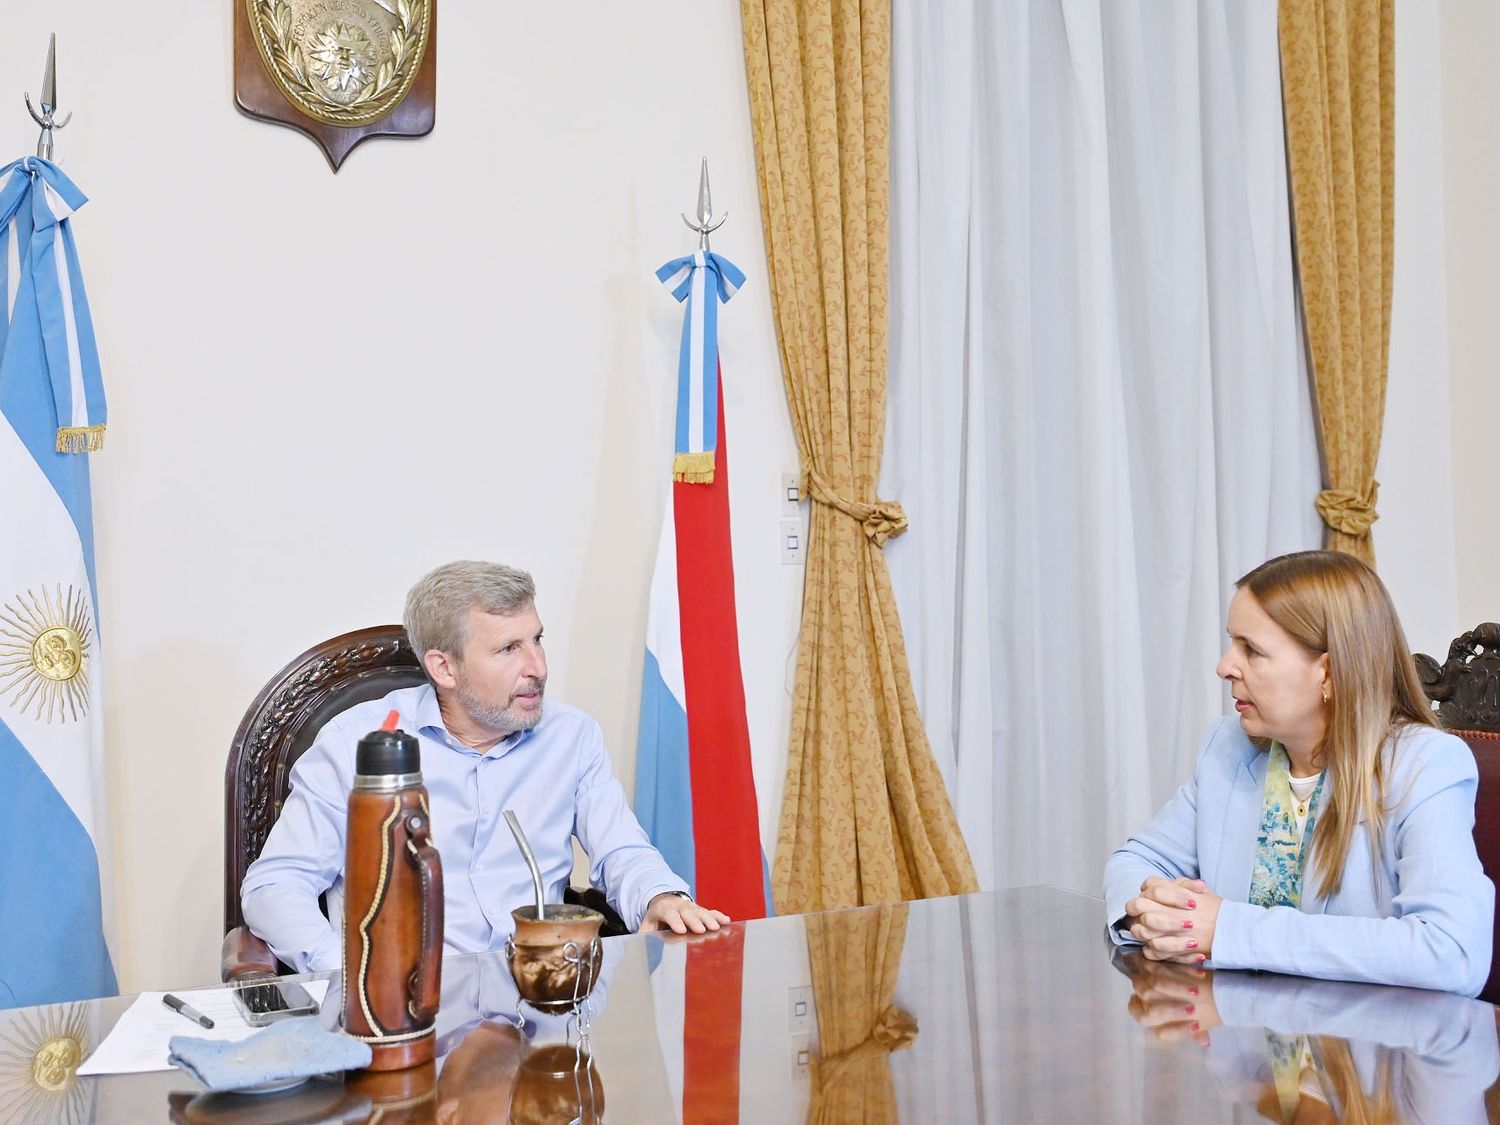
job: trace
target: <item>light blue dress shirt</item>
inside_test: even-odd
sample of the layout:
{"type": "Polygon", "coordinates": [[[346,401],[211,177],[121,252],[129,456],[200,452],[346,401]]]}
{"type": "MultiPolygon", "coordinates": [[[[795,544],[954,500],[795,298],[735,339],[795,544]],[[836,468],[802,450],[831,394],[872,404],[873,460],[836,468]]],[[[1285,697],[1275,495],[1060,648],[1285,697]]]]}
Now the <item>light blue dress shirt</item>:
{"type": "Polygon", "coordinates": [[[530,876],[501,812],[514,810],[536,855],[549,902],[560,902],[575,862],[571,840],[575,834],[591,861],[590,882],[601,888],[630,927],[638,928],[654,895],[688,890],[648,840],[612,771],[599,724],[577,709],[549,701],[536,728],[510,736],[484,754],[462,744],[445,730],[434,689],[424,683],[354,707],[331,719],[291,771],[291,792],[259,858],[250,866],[242,886],[242,909],[249,928],[268,943],[279,958],[300,972],[339,969],[348,794],[352,788],[357,740],[379,727],[390,710],[400,711],[400,727],[418,736],[435,842],[442,861],[445,898],[445,954],[500,949],[513,926],[510,910],[535,901],[530,876]],[[323,916],[317,898],[326,891],[329,915],[323,916]]]}

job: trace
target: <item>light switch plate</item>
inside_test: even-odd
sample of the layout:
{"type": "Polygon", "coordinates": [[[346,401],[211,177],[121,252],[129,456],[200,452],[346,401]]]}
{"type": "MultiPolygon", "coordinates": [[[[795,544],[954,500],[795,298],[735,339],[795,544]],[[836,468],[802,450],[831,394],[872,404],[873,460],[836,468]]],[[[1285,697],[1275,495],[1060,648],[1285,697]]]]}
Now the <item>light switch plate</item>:
{"type": "Polygon", "coordinates": [[[789,989],[788,1008],[789,1029],[794,1036],[807,1034],[811,1030],[813,1001],[811,986],[802,986],[789,989]]]}
{"type": "Polygon", "coordinates": [[[779,499],[782,517],[798,516],[800,512],[800,504],[802,497],[800,490],[800,474],[794,471],[786,471],[781,474],[779,499]]]}
{"type": "Polygon", "coordinates": [[[801,565],[805,564],[806,543],[806,531],[801,520],[797,518],[783,518],[780,522],[779,528],[781,547],[781,557],[784,565],[801,565]]]}
{"type": "Polygon", "coordinates": [[[794,1083],[807,1081],[809,1075],[809,1070],[812,1053],[811,1035],[806,1034],[797,1034],[792,1036],[790,1057],[792,1079],[794,1083]]]}

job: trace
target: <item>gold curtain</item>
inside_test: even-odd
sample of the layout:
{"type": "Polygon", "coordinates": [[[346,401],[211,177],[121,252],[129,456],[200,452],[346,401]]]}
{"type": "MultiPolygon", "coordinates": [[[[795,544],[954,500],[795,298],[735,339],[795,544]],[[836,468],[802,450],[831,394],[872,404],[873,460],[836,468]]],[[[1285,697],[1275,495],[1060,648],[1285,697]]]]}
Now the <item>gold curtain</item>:
{"type": "Polygon", "coordinates": [[[976,890],[972,865],[920,720],[882,546],[907,524],[899,504],[874,499],[883,450],[886,367],[887,232],[890,0],[742,0],[745,53],[772,298],[784,378],[812,507],[785,794],[772,880],[778,912],[799,912],[976,890]]]}
{"type": "Polygon", "coordinates": [[[1325,483],[1316,505],[1327,526],[1326,545],[1373,563],[1370,527],[1376,518],[1377,483],[1374,478],[1383,424],[1392,288],[1394,166],[1394,0],[1279,0],[1279,41],[1297,265],[1323,445],[1325,483]]]}
{"type": "Polygon", "coordinates": [[[812,1093],[808,1118],[810,1123],[899,1122],[888,1055],[911,1044],[919,1032],[915,1018],[893,1004],[907,923],[908,908],[903,902],[870,910],[848,911],[809,916],[805,921],[819,1033],[819,1050],[811,1065],[812,1093]]]}

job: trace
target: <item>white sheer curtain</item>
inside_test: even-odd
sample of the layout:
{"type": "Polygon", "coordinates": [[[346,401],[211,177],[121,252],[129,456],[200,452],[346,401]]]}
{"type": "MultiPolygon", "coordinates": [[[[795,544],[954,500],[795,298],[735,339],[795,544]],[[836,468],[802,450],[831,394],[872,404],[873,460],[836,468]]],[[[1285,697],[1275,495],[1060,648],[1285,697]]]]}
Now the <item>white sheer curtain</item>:
{"type": "Polygon", "coordinates": [[[881,494],[902,501],[913,527],[887,551],[927,728],[984,887],[1048,882],[1097,894],[1103,858],[1187,776],[1201,735],[1225,703],[1213,673],[1231,581],[1266,556],[1319,543],[1317,452],[1293,286],[1274,3],[1199,4],[1185,0],[894,0],[891,351],[887,452],[881,494]]]}

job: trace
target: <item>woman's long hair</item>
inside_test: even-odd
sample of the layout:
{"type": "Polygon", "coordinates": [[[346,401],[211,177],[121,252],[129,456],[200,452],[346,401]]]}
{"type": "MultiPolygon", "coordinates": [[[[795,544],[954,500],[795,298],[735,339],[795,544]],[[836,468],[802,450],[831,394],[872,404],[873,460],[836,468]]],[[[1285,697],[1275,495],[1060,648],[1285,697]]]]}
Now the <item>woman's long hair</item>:
{"type": "MultiPolygon", "coordinates": [[[[1375,1047],[1375,1071],[1370,1088],[1366,1088],[1348,1041],[1330,1036],[1311,1036],[1310,1041],[1318,1082],[1327,1100],[1326,1105],[1299,1092],[1298,1110],[1291,1121],[1337,1121],[1347,1125],[1397,1125],[1405,1119],[1398,1096],[1400,1061],[1406,1052],[1382,1044],[1375,1047]]],[[[1268,1085],[1263,1089],[1256,1108],[1264,1118],[1279,1123],[1285,1121],[1276,1086],[1268,1085]]]]}
{"type": "Polygon", "coordinates": [[[1280,556],[1256,567],[1239,580],[1235,587],[1248,591],[1268,616],[1314,656],[1328,654],[1329,670],[1326,738],[1320,750],[1327,798],[1318,815],[1312,843],[1313,866],[1319,875],[1319,892],[1326,897],[1339,891],[1355,826],[1364,819],[1376,870],[1387,819],[1387,789],[1397,740],[1390,736],[1404,725],[1440,726],[1422,689],[1403,630],[1385,586],[1371,569],[1351,555],[1328,551],[1308,551],[1280,556]]]}

